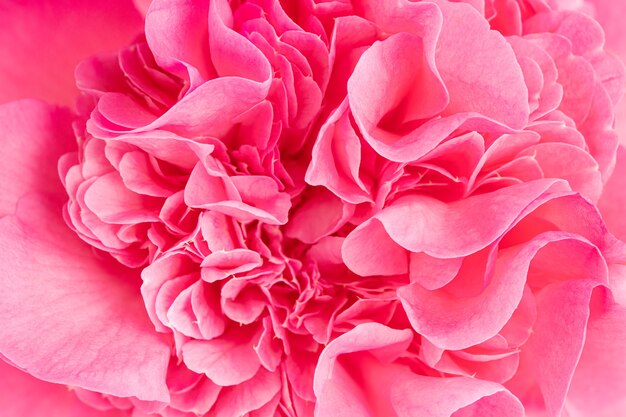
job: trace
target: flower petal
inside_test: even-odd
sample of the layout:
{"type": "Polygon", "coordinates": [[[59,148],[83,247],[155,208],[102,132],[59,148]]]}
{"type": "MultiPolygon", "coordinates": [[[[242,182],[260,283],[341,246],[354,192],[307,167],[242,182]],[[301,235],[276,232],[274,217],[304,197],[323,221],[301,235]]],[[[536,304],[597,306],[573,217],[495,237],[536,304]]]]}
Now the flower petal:
{"type": "Polygon", "coordinates": [[[588,324],[585,344],[570,387],[566,405],[569,415],[573,417],[582,417],[590,415],[598,417],[610,417],[622,415],[626,415],[626,399],[623,394],[626,390],[626,363],[624,359],[626,355],[626,309],[622,306],[612,305],[603,313],[596,315],[592,313],[588,324]]]}
{"type": "MultiPolygon", "coordinates": [[[[587,2],[593,4],[595,11],[595,17],[602,26],[605,32],[606,42],[606,49],[618,55],[624,61],[626,61],[626,39],[623,22],[626,17],[626,8],[622,7],[617,7],[615,3],[601,0],[587,0],[587,2]]],[[[616,109],[616,128],[620,137],[621,143],[626,143],[626,101],[623,97],[616,109]]]]}
{"type": "Polygon", "coordinates": [[[170,351],[167,345],[154,331],[146,315],[139,293],[139,277],[133,282],[135,272],[122,268],[112,260],[96,258],[90,248],[72,233],[63,222],[59,206],[33,194],[21,198],[17,208],[17,214],[0,219],[0,318],[0,353],[16,365],[37,377],[52,382],[62,383],[122,397],[135,396],[143,400],[167,401],[169,397],[165,380],[170,351]]]}
{"type": "Polygon", "coordinates": [[[402,265],[389,261],[383,262],[385,257],[377,253],[383,245],[386,254],[394,254],[394,261],[402,259],[402,248],[415,252],[423,252],[436,258],[455,258],[468,255],[486,247],[497,239],[518,220],[518,216],[542,195],[557,186],[563,185],[554,180],[540,180],[502,189],[491,193],[478,195],[449,204],[425,196],[410,196],[399,199],[371,219],[363,223],[350,233],[343,244],[342,253],[344,261],[351,270],[360,275],[392,274],[405,272],[405,261],[402,265]]]}
{"type": "Polygon", "coordinates": [[[120,417],[129,415],[126,411],[112,409],[105,411],[100,411],[83,404],[73,392],[65,386],[41,381],[0,360],[0,407],[3,417],[120,417]]]}
{"type": "Polygon", "coordinates": [[[3,172],[0,178],[0,217],[4,215],[13,214],[18,199],[26,192],[30,191],[52,193],[64,193],[57,172],[57,160],[63,154],[71,150],[75,143],[71,128],[71,117],[69,113],[59,108],[50,106],[35,100],[23,100],[0,105],[0,124],[3,130],[0,140],[3,157],[3,172]]]}
{"type": "MultiPolygon", "coordinates": [[[[540,250],[549,245],[563,243],[568,245],[570,257],[588,257],[591,265],[592,256],[600,256],[593,246],[583,240],[578,240],[568,233],[556,232],[550,232],[540,235],[527,244],[508,249],[500,250],[497,261],[493,259],[493,252],[482,261],[488,265],[495,262],[491,280],[478,295],[459,297],[451,294],[444,289],[437,291],[428,291],[416,282],[398,290],[398,295],[415,330],[436,346],[443,349],[454,350],[464,349],[483,342],[494,336],[506,325],[521,301],[531,262],[540,250]]],[[[491,273],[484,264],[479,266],[473,265],[461,270],[456,280],[462,280],[464,275],[467,280],[483,282],[482,277],[491,273]]],[[[606,279],[600,269],[597,273],[599,283],[606,279]]],[[[462,289],[467,292],[467,288],[462,289]]]]}
{"type": "Polygon", "coordinates": [[[317,397],[315,417],[333,416],[340,417],[371,417],[375,416],[398,417],[427,416],[431,417],[474,416],[522,417],[524,413],[521,403],[502,386],[494,383],[465,377],[453,378],[431,377],[415,374],[409,367],[392,362],[406,351],[412,339],[411,331],[393,329],[377,323],[368,323],[359,325],[330,343],[321,354],[314,376],[314,390],[317,397]]]}
{"type": "MultiPolygon", "coordinates": [[[[561,416],[566,396],[583,348],[590,311],[589,307],[594,289],[600,286],[597,281],[582,279],[553,284],[547,287],[537,295],[537,318],[532,335],[522,351],[520,367],[517,378],[524,374],[524,379],[537,382],[547,410],[547,416],[554,417],[561,416]]],[[[604,390],[610,384],[593,386],[604,390]]],[[[529,381],[512,381],[513,385],[529,381]]],[[[611,342],[606,345],[610,346],[615,342],[611,342]]]]}
{"type": "Polygon", "coordinates": [[[186,343],[182,349],[184,361],[189,368],[195,372],[204,373],[216,384],[222,386],[231,386],[240,384],[253,378],[261,366],[260,360],[253,348],[255,339],[245,333],[251,330],[242,331],[236,330],[217,338],[207,341],[193,340],[186,343]]]}
{"type": "Polygon", "coordinates": [[[626,207],[626,147],[620,146],[617,152],[616,166],[612,175],[604,187],[602,195],[598,203],[600,210],[609,230],[617,237],[626,241],[626,216],[624,216],[624,207],[626,207]]]}
{"type": "Polygon", "coordinates": [[[115,50],[129,42],[142,28],[142,20],[131,0],[92,0],[88,1],[72,0],[31,0],[3,2],[0,6],[0,52],[0,103],[23,98],[37,98],[64,105],[73,105],[78,93],[74,80],[74,69],[81,60],[97,53],[115,50]]]}

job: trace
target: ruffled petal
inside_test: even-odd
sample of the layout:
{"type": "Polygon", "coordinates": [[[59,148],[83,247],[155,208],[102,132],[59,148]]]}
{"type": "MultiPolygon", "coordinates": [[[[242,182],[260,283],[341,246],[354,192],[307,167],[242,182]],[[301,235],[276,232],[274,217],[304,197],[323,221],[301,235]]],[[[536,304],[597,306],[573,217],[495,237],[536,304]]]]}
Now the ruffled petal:
{"type": "Polygon", "coordinates": [[[442,378],[425,376],[414,373],[409,367],[393,362],[404,354],[412,339],[411,331],[394,329],[375,323],[362,324],[331,342],[322,353],[314,377],[314,388],[317,399],[315,417],[335,416],[340,417],[401,417],[424,416],[438,417],[475,416],[521,417],[525,414],[521,403],[501,385],[476,379],[462,377],[454,378],[442,378]]]}

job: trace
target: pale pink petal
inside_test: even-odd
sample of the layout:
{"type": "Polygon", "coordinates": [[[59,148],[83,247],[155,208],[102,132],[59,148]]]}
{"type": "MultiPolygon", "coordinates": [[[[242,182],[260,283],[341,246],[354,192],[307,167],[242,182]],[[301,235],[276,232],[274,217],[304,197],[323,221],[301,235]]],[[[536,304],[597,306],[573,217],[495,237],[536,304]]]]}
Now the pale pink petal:
{"type": "Polygon", "coordinates": [[[118,417],[129,416],[128,412],[114,409],[103,411],[96,410],[82,403],[71,389],[66,386],[41,381],[23,372],[0,360],[0,407],[3,417],[118,417]]]}
{"type": "Polygon", "coordinates": [[[75,150],[76,144],[71,128],[71,117],[69,112],[34,100],[23,100],[0,105],[0,124],[3,130],[0,140],[3,158],[3,172],[0,178],[0,217],[14,212],[17,201],[24,194],[31,191],[50,193],[55,196],[65,194],[58,176],[57,165],[58,158],[64,153],[75,150]]]}
{"type": "Polygon", "coordinates": [[[30,196],[21,199],[15,216],[5,217],[0,222],[0,280],[4,289],[0,302],[0,313],[5,319],[0,331],[0,352],[13,363],[44,380],[72,385],[124,397],[135,396],[144,400],[168,401],[169,395],[164,381],[170,354],[169,346],[155,333],[146,315],[139,293],[139,275],[135,272],[121,267],[111,260],[100,260],[63,223],[60,208],[40,197],[30,196]]]}
{"type": "Polygon", "coordinates": [[[117,1],[99,0],[82,1],[74,0],[31,0],[4,2],[0,6],[0,25],[3,29],[0,33],[0,103],[23,98],[38,98],[58,104],[73,106],[75,100],[78,95],[74,80],[74,69],[80,61],[96,53],[114,51],[127,43],[142,30],[142,20],[131,0],[121,0],[117,1]]]}
{"type": "Polygon", "coordinates": [[[626,206],[626,148],[619,146],[617,153],[616,167],[611,177],[606,184],[598,204],[600,210],[609,230],[619,238],[626,241],[626,217],[623,210],[626,206]]]}
{"type": "Polygon", "coordinates": [[[623,394],[626,390],[626,351],[626,311],[623,306],[613,305],[609,301],[609,305],[604,312],[592,314],[589,320],[583,351],[571,382],[565,407],[571,417],[585,417],[591,415],[598,417],[612,417],[626,414],[626,399],[623,394]]]}
{"type": "MultiPolygon", "coordinates": [[[[606,38],[606,49],[611,52],[615,53],[622,61],[626,61],[626,36],[624,36],[624,27],[623,23],[626,16],[626,9],[615,3],[601,0],[588,0],[594,7],[595,14],[594,16],[602,26],[605,32],[606,38]]],[[[626,100],[623,99],[619,101],[615,116],[616,124],[616,128],[620,137],[620,143],[626,143],[626,100]]]]}

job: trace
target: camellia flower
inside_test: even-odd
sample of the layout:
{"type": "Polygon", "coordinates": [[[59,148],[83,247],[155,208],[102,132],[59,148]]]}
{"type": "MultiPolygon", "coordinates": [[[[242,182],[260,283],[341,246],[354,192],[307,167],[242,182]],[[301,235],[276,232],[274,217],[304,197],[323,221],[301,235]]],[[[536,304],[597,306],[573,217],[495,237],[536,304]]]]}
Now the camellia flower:
{"type": "Polygon", "coordinates": [[[488,417],[616,417],[626,414],[626,154],[626,105],[620,100],[626,87],[626,46],[618,15],[626,10],[614,3],[567,0],[195,0],[113,1],[35,0],[0,4],[0,128],[4,161],[0,185],[0,405],[4,417],[488,417]]]}

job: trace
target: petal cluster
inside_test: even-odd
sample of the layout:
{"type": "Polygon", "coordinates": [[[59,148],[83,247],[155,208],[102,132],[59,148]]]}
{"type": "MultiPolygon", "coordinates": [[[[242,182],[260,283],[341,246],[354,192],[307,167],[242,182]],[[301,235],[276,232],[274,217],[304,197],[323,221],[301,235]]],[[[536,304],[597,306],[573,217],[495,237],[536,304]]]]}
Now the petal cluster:
{"type": "Polygon", "coordinates": [[[18,141],[6,147],[16,159],[8,167],[0,199],[0,277],[8,292],[0,298],[0,316],[11,318],[0,332],[0,356],[15,367],[6,371],[32,391],[45,390],[37,379],[69,386],[75,394],[58,394],[64,411],[73,400],[111,417],[305,417],[618,416],[626,410],[621,393],[626,387],[622,358],[626,344],[626,225],[622,217],[626,155],[615,127],[615,115],[626,85],[626,71],[620,59],[607,50],[603,27],[590,16],[597,9],[584,1],[549,0],[294,0],[158,0],[136,3],[145,15],[145,27],[124,48],[86,58],[74,69],[78,95],[72,112],[29,100],[0,106],[0,118],[18,141]],[[21,114],[28,114],[35,123],[21,123],[21,114]]]}

